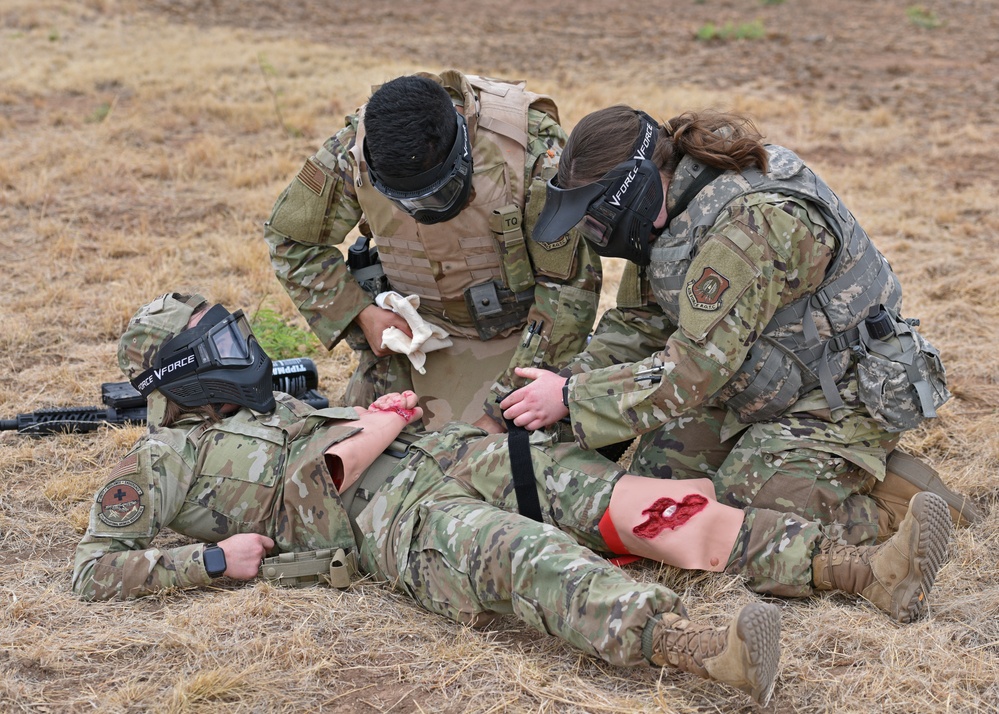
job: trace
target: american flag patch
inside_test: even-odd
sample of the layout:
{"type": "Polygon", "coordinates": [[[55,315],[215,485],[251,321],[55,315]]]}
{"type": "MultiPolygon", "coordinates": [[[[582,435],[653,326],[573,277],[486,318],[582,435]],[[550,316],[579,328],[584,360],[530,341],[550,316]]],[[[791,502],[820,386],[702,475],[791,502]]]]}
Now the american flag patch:
{"type": "Polygon", "coordinates": [[[300,171],[297,177],[304,185],[318,195],[321,195],[325,187],[327,176],[317,164],[310,157],[300,171]]]}
{"type": "Polygon", "coordinates": [[[112,481],[123,476],[135,474],[137,473],[137,465],[138,459],[136,454],[131,454],[116,466],[109,475],[108,480],[112,481]]]}

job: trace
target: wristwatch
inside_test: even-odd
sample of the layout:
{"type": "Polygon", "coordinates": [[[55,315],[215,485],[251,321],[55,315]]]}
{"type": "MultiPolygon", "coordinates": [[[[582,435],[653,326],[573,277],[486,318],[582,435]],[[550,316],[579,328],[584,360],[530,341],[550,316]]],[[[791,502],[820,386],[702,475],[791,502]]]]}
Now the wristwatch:
{"type": "Polygon", "coordinates": [[[567,378],[562,388],[562,400],[563,404],[567,409],[569,406],[569,378],[567,378]]]}
{"type": "Polygon", "coordinates": [[[211,544],[206,546],[203,552],[203,560],[207,574],[212,578],[217,578],[222,576],[226,572],[227,565],[224,551],[216,544],[211,544]]]}

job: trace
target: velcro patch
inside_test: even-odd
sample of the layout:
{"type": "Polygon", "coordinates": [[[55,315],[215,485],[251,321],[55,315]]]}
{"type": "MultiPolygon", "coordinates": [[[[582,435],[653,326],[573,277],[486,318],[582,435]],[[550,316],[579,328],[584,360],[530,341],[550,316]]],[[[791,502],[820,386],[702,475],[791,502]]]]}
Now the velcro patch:
{"type": "Polygon", "coordinates": [[[306,162],[297,177],[304,185],[318,195],[322,195],[325,185],[327,177],[324,171],[310,158],[306,162]]]}
{"type": "Polygon", "coordinates": [[[688,269],[684,287],[685,297],[679,297],[679,325],[685,334],[698,344],[702,344],[707,335],[730,313],[749,288],[754,285],[762,271],[745,253],[726,240],[708,240],[695,257],[688,269]]]}

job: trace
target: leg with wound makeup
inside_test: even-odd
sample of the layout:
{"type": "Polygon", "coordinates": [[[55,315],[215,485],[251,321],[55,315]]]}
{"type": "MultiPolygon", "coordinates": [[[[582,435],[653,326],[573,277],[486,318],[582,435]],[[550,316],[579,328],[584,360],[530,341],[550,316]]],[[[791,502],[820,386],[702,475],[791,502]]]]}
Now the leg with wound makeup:
{"type": "Polygon", "coordinates": [[[796,515],[751,508],[737,510],[712,501],[709,480],[650,481],[642,477],[623,476],[612,493],[610,506],[601,523],[601,531],[614,552],[637,555],[685,568],[721,571],[743,576],[752,591],[788,597],[803,597],[821,589],[859,595],[900,622],[910,622],[925,613],[927,598],[939,569],[945,561],[952,522],[945,500],[933,493],[921,492],[914,497],[898,530],[886,543],[861,547],[830,538],[824,527],[796,515]],[[692,488],[705,481],[701,493],[692,488]]]}

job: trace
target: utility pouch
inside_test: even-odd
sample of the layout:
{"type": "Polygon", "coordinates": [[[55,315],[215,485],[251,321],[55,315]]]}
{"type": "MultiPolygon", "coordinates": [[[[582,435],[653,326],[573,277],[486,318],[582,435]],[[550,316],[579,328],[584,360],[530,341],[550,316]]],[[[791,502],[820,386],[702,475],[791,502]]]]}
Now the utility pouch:
{"type": "Polygon", "coordinates": [[[494,281],[470,287],[464,291],[464,295],[469,314],[481,340],[486,341],[502,334],[505,330],[523,325],[534,300],[533,288],[516,294],[498,284],[494,281]]]}
{"type": "Polygon", "coordinates": [[[497,242],[505,284],[508,289],[515,293],[519,293],[534,287],[535,283],[533,268],[529,258],[522,227],[523,217],[521,209],[514,203],[493,211],[489,219],[490,229],[497,242]]]}
{"type": "Polygon", "coordinates": [[[949,399],[950,394],[946,386],[945,372],[937,351],[915,330],[914,323],[892,315],[882,308],[877,315],[867,318],[860,326],[861,344],[858,349],[860,356],[857,365],[860,398],[874,418],[889,431],[896,432],[913,428],[924,420],[936,416],[936,409],[949,399]]]}
{"type": "Polygon", "coordinates": [[[348,554],[342,548],[334,550],[328,549],[302,552],[286,553],[263,559],[259,577],[273,585],[298,588],[326,585],[341,589],[349,588],[351,575],[357,572],[356,557],[353,552],[348,554]]]}

